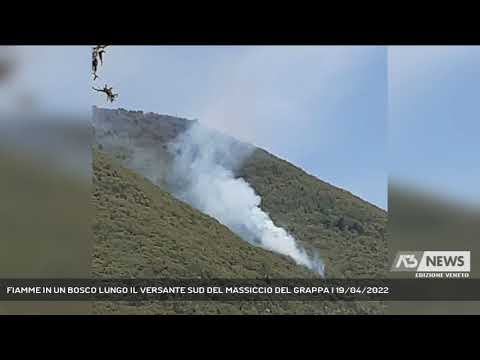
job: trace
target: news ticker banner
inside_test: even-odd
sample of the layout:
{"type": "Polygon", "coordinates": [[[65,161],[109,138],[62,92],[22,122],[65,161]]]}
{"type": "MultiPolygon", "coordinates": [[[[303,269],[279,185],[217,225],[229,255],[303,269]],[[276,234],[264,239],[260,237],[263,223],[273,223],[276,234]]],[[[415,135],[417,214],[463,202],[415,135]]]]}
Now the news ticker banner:
{"type": "Polygon", "coordinates": [[[0,279],[0,301],[274,301],[293,301],[297,300],[322,301],[480,301],[480,279],[359,279],[355,280],[339,279],[294,279],[228,280],[220,279],[214,280],[126,279],[0,279]]]}

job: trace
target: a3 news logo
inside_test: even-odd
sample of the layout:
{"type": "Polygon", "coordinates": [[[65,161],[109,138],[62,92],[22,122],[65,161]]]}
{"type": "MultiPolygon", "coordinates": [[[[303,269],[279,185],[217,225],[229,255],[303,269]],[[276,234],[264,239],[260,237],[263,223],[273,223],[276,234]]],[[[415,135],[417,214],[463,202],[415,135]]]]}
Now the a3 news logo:
{"type": "Polygon", "coordinates": [[[455,277],[462,278],[469,277],[470,267],[470,251],[398,251],[392,265],[391,271],[396,272],[416,272],[415,277],[435,277],[440,278],[444,277],[449,278],[455,277]]]}

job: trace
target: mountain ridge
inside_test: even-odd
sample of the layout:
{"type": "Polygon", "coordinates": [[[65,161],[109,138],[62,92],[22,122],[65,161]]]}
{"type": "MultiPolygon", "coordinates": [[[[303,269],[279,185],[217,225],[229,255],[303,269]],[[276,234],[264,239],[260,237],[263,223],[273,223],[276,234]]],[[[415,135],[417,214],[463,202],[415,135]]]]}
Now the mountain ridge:
{"type": "MultiPolygon", "coordinates": [[[[329,277],[383,277],[387,268],[388,256],[385,237],[386,219],[386,211],[345,190],[330,184],[279,158],[265,150],[253,147],[241,161],[235,164],[232,169],[236,177],[245,179],[261,198],[260,208],[270,215],[275,224],[284,228],[290,233],[310,252],[317,252],[326,261],[329,277]]],[[[161,188],[168,191],[168,186],[163,178],[174,161],[167,145],[199,121],[183,119],[165,115],[120,109],[114,110],[94,108],[94,124],[98,146],[121,162],[126,167],[144,176],[161,188]]],[[[247,144],[236,140],[231,151],[242,152],[247,144]]]]}
{"type": "MultiPolygon", "coordinates": [[[[318,181],[345,193],[381,211],[386,214],[388,210],[384,209],[377,205],[355,194],[348,190],[322,179],[319,177],[320,175],[310,173],[307,169],[305,169],[300,166],[293,163],[288,159],[273,153],[269,150],[253,144],[248,144],[258,149],[267,153],[297,169],[314,178],[318,181]]],[[[176,121],[181,121],[192,124],[200,121],[197,119],[190,119],[186,117],[167,115],[169,114],[162,114],[149,111],[148,112],[141,110],[130,110],[123,108],[111,109],[94,106],[92,108],[95,117],[95,112],[120,112],[128,114],[132,114],[146,116],[152,116],[159,120],[167,120],[172,119],[176,121]]],[[[231,137],[232,136],[222,132],[219,132],[225,136],[231,137]]],[[[237,140],[238,142],[243,143],[243,141],[237,140]]]]}

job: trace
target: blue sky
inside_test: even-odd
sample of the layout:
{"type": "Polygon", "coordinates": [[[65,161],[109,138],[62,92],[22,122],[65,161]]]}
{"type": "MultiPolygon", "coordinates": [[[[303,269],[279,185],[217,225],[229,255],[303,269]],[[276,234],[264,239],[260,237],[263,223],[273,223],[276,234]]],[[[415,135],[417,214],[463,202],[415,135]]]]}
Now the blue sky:
{"type": "Polygon", "coordinates": [[[389,166],[392,180],[397,181],[460,203],[478,206],[480,201],[479,179],[480,175],[479,157],[480,153],[480,47],[458,46],[443,47],[433,46],[389,47],[389,139],[390,143],[389,166]]]}
{"type": "MultiPolygon", "coordinates": [[[[15,81],[9,86],[8,97],[13,98],[26,91],[35,95],[38,106],[59,111],[89,112],[91,105],[139,110],[199,119],[204,124],[261,147],[299,166],[312,175],[349,191],[383,208],[387,208],[387,151],[388,59],[386,47],[223,46],[219,47],[114,46],[107,49],[104,67],[98,72],[101,78],[97,85],[101,88],[106,82],[120,93],[118,101],[112,105],[106,105],[103,97],[90,91],[90,47],[30,47],[16,50],[24,68],[15,81]]],[[[0,107],[10,105],[13,100],[3,96],[0,107]]]]}

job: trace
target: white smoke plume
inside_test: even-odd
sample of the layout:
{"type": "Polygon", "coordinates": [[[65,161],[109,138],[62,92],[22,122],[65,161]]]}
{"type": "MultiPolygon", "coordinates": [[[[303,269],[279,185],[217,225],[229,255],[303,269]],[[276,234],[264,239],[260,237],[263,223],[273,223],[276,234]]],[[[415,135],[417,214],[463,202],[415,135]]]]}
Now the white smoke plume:
{"type": "Polygon", "coordinates": [[[201,126],[196,123],[178,137],[168,148],[174,157],[173,165],[169,175],[169,186],[171,190],[177,197],[203,212],[215,218],[245,240],[253,244],[274,252],[289,256],[299,265],[303,265],[323,276],[324,272],[323,264],[316,256],[312,258],[306,252],[287,231],[275,225],[268,215],[260,208],[261,198],[244,179],[235,177],[233,170],[237,168],[246,157],[255,149],[251,146],[240,143],[229,137],[201,126]]]}

